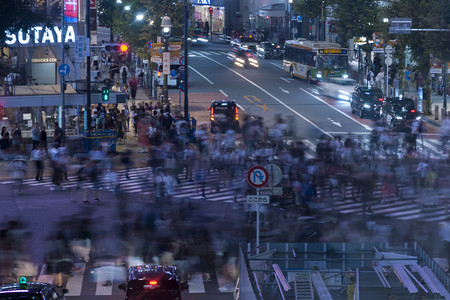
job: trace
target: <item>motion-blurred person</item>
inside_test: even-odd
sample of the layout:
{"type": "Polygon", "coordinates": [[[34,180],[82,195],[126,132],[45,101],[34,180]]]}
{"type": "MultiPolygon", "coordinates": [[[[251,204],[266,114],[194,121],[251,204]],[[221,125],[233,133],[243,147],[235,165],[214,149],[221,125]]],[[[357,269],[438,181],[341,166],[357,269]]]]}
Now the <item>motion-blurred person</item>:
{"type": "Polygon", "coordinates": [[[441,126],[440,135],[441,145],[443,153],[447,153],[446,145],[450,137],[450,116],[447,116],[442,122],[441,126]]]}
{"type": "Polygon", "coordinates": [[[13,130],[11,131],[11,135],[12,141],[13,151],[18,152],[22,151],[21,150],[22,140],[22,133],[18,125],[18,123],[15,123],[13,130]]]}
{"type": "Polygon", "coordinates": [[[46,126],[43,125],[41,129],[40,136],[40,143],[39,143],[45,151],[47,154],[48,149],[47,138],[46,126]]]}
{"type": "Polygon", "coordinates": [[[125,169],[125,178],[127,179],[131,179],[129,175],[129,171],[132,166],[131,151],[132,150],[126,149],[125,151],[121,153],[121,164],[124,165],[125,169]]]}
{"type": "Polygon", "coordinates": [[[43,179],[44,165],[44,160],[47,154],[46,153],[41,145],[39,145],[37,149],[32,150],[30,159],[35,162],[36,172],[35,180],[38,181],[42,181],[43,179]]]}
{"type": "Polygon", "coordinates": [[[23,179],[25,178],[26,172],[26,157],[21,155],[17,155],[11,163],[10,166],[11,177],[14,181],[15,182],[15,186],[14,186],[18,193],[20,195],[23,191],[23,179]]]}
{"type": "Polygon", "coordinates": [[[62,185],[63,180],[64,172],[63,160],[59,157],[58,158],[58,153],[57,144],[55,143],[53,147],[49,149],[49,153],[52,169],[53,167],[52,183],[52,187],[51,185],[50,190],[63,189],[65,188],[62,185]]]}
{"type": "Polygon", "coordinates": [[[441,224],[440,232],[439,232],[443,242],[443,252],[447,261],[448,266],[447,271],[448,274],[450,274],[450,217],[448,217],[446,221],[441,224]]]}
{"type": "Polygon", "coordinates": [[[38,125],[37,121],[32,129],[32,150],[34,150],[38,148],[40,141],[40,132],[39,123],[38,125]]]}
{"type": "Polygon", "coordinates": [[[9,132],[7,131],[7,127],[3,125],[1,133],[0,147],[2,154],[2,158],[3,160],[7,160],[8,158],[7,156],[10,146],[9,132]]]}

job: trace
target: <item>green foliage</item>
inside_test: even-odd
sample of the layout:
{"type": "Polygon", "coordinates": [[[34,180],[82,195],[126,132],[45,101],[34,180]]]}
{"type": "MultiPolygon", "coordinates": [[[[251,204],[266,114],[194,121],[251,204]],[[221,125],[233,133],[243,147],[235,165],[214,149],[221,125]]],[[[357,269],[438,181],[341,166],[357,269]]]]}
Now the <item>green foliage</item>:
{"type": "Polygon", "coordinates": [[[170,0],[123,0],[123,4],[118,4],[113,0],[99,0],[99,20],[101,26],[107,26],[112,28],[114,35],[120,36],[121,40],[129,44],[140,57],[147,58],[149,54],[148,45],[149,41],[156,42],[157,36],[161,36],[161,19],[166,14],[171,18],[172,26],[171,38],[181,38],[184,34],[184,2],[170,0]],[[145,17],[143,21],[137,21],[135,16],[139,13],[143,13],[145,17]],[[131,9],[126,11],[122,8],[126,5],[130,5],[131,9]]]}
{"type": "Polygon", "coordinates": [[[326,16],[326,8],[330,3],[332,1],[328,0],[323,1],[321,0],[294,0],[292,4],[292,9],[296,12],[305,16],[312,18],[319,17],[319,19],[322,15],[322,7],[323,9],[324,19],[326,16]]]}
{"type": "Polygon", "coordinates": [[[379,1],[373,0],[336,0],[334,8],[334,17],[338,19],[337,21],[338,35],[340,36],[342,43],[346,43],[348,39],[355,37],[365,37],[369,40],[372,39],[373,32],[381,31],[383,26],[382,22],[381,9],[379,5],[379,1]]]}
{"type": "Polygon", "coordinates": [[[41,13],[36,13],[31,10],[34,5],[34,0],[7,0],[1,2],[0,9],[0,45],[5,45],[5,41],[7,40],[6,31],[13,33],[17,33],[21,29],[25,31],[30,28],[38,24],[45,24],[50,25],[50,20],[48,20],[45,14],[41,13]]]}

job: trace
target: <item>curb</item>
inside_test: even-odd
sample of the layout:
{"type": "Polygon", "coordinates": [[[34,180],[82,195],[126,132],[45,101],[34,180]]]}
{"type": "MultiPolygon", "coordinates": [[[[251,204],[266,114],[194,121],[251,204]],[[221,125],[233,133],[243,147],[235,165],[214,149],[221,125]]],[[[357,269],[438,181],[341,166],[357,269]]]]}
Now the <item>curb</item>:
{"type": "Polygon", "coordinates": [[[437,127],[440,127],[441,125],[441,124],[435,121],[430,119],[427,117],[423,117],[423,120],[428,123],[437,127]]]}

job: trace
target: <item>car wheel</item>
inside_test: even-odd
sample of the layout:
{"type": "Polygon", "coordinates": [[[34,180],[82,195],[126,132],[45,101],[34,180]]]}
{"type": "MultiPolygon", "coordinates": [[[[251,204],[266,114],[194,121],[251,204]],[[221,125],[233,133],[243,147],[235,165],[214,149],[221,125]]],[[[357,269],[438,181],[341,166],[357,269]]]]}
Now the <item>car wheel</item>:
{"type": "Polygon", "coordinates": [[[289,72],[289,75],[292,79],[293,77],[294,79],[293,68],[291,65],[289,72]]]}
{"type": "Polygon", "coordinates": [[[310,84],[311,84],[311,80],[310,73],[308,73],[307,76],[307,83],[310,84]]]}

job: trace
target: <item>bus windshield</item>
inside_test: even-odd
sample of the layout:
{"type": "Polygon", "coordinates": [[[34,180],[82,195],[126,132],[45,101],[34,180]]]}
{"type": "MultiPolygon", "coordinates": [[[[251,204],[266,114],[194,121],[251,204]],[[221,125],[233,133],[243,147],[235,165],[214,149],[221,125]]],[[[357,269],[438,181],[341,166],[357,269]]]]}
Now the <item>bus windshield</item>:
{"type": "Polygon", "coordinates": [[[347,56],[339,55],[318,55],[317,58],[317,68],[320,69],[347,69],[348,65],[348,63],[347,56]]]}

